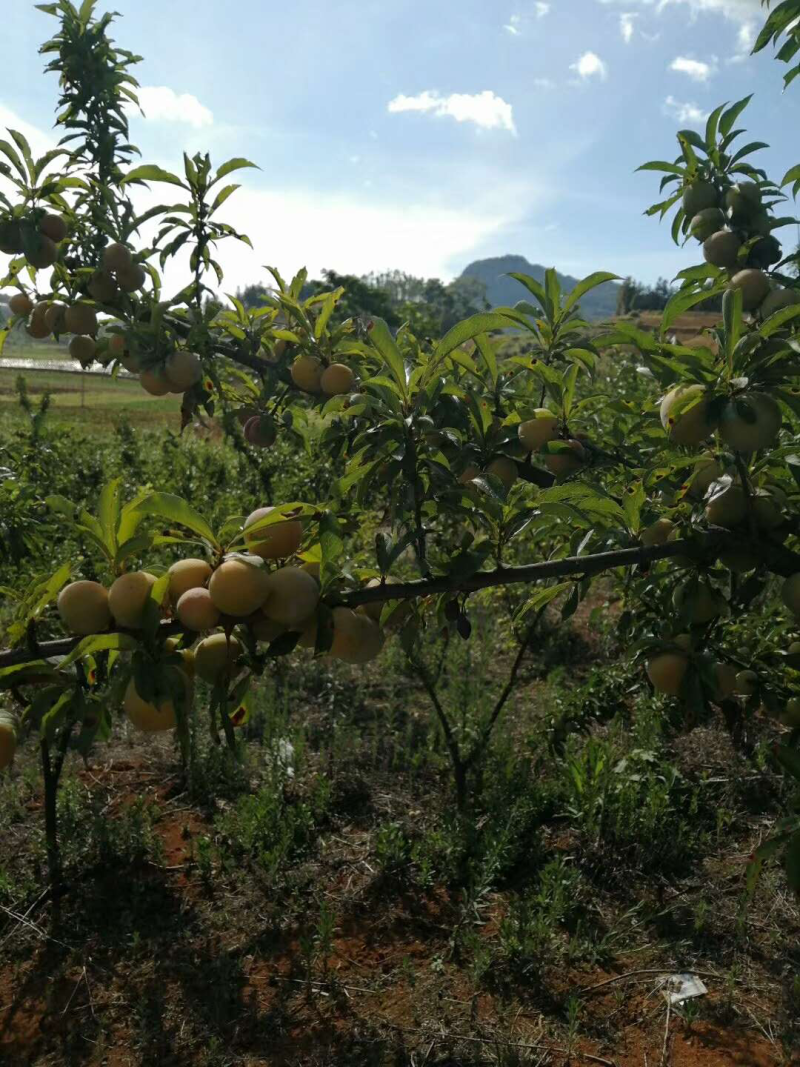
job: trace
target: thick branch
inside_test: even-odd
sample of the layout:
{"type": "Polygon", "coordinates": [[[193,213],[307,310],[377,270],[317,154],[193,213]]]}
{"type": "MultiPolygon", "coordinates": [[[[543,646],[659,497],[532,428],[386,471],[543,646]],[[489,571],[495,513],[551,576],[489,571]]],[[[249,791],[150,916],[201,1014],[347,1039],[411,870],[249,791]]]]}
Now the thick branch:
{"type": "MultiPolygon", "coordinates": [[[[420,598],[445,593],[473,592],[483,589],[515,584],[529,584],[554,578],[576,577],[582,578],[618,568],[639,566],[646,567],[657,561],[678,556],[689,557],[698,561],[710,561],[729,548],[751,548],[772,573],[785,577],[800,572],[800,555],[781,546],[753,540],[740,532],[714,529],[691,540],[672,541],[664,545],[649,547],[637,547],[512,567],[505,567],[479,572],[465,579],[446,576],[356,590],[339,597],[338,603],[352,607],[364,604],[420,598]]],[[[80,637],[67,637],[39,644],[40,658],[59,657],[67,654],[81,641],[80,637]]],[[[0,668],[30,662],[32,658],[27,647],[0,651],[0,668]]],[[[180,631],[181,625],[173,621],[162,624],[164,635],[180,631]]]]}

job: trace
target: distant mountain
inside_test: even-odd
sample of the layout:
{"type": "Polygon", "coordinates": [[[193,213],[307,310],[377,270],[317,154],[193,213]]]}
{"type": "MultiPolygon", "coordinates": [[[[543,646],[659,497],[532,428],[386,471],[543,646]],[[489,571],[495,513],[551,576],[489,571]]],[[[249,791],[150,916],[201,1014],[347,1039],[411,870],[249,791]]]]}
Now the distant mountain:
{"type": "MultiPolygon", "coordinates": [[[[486,285],[487,298],[492,306],[513,306],[519,300],[528,299],[534,302],[531,296],[521,283],[505,275],[512,272],[530,275],[540,282],[544,282],[545,268],[541,265],[529,263],[523,256],[513,255],[478,260],[468,265],[460,277],[475,277],[486,285]]],[[[590,320],[604,319],[616,314],[619,283],[607,282],[585,295],[580,303],[582,316],[590,320]]],[[[568,293],[577,285],[580,279],[558,273],[558,277],[563,292],[568,293]]]]}

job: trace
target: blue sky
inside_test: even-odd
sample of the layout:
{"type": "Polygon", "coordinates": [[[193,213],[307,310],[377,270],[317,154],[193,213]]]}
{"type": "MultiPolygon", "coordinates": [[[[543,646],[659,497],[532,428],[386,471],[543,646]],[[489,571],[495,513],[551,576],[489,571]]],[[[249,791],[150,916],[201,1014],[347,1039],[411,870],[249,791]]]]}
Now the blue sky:
{"type": "MultiPolygon", "coordinates": [[[[137,70],[147,118],[132,117],[132,133],[146,160],[178,169],[182,151],[210,150],[215,161],[245,154],[263,169],[242,172],[243,189],[226,205],[226,219],[251,234],[257,252],[228,247],[225,290],[259,278],[266,262],[289,274],[305,264],[313,274],[326,267],[359,273],[393,268],[449,279],[475,258],[512,252],[579,276],[601,268],[651,281],[698,260],[696,249],[675,250],[666,225],[642,217],[642,210],[658,196],[655,176],[633,173],[639,162],[676,155],[675,132],[684,125],[700,126],[714,105],[756,92],[744,120],[754,138],[774,145],[761,162],[778,179],[800,156],[788,132],[797,130],[800,88],[782,94],[782,67],[767,52],[748,58],[749,45],[764,16],[759,0],[293,0],[291,4],[252,0],[222,4],[208,0],[115,0],[117,41],[146,57],[137,70]]],[[[0,81],[0,126],[15,125],[43,145],[50,139],[56,79],[42,77],[37,47],[55,24],[25,0],[8,0],[14,13],[4,20],[4,66],[0,81]]]]}

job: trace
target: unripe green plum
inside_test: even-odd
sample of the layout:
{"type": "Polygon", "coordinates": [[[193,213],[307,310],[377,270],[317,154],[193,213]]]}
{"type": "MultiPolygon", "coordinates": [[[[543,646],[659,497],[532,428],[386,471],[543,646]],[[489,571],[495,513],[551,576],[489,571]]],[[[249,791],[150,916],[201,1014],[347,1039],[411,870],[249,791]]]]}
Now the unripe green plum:
{"type": "Polygon", "coordinates": [[[557,480],[561,481],[581,470],[585,464],[587,459],[586,451],[580,441],[575,438],[564,442],[566,448],[553,453],[546,454],[544,462],[548,470],[555,476],[557,480]]]}
{"type": "Polygon", "coordinates": [[[267,599],[261,610],[266,617],[290,629],[296,629],[308,619],[316,609],[319,600],[320,590],[318,584],[313,577],[300,568],[294,567],[283,567],[271,573],[267,580],[268,592],[267,599]]]}
{"type": "Polygon", "coordinates": [[[202,365],[198,356],[193,352],[182,349],[176,349],[167,357],[164,367],[164,375],[170,386],[170,391],[183,393],[199,382],[202,376],[202,365]]]}
{"type": "Polygon", "coordinates": [[[498,478],[503,484],[508,491],[518,479],[518,473],[516,463],[512,460],[504,456],[500,456],[491,461],[486,469],[486,473],[498,478]]]}
{"type": "Polygon", "coordinates": [[[64,322],[66,330],[71,333],[88,335],[95,334],[97,330],[97,316],[94,308],[86,304],[77,303],[67,308],[64,317],[64,322]]]}
{"type": "Polygon", "coordinates": [[[655,690],[666,695],[678,696],[689,666],[689,657],[676,652],[663,652],[651,658],[646,664],[646,672],[655,690]]]}
{"type": "Polygon", "coordinates": [[[682,201],[684,211],[690,219],[702,211],[711,208],[719,207],[720,195],[715,186],[709,182],[703,181],[696,181],[685,186],[682,201]]]}
{"type": "Polygon", "coordinates": [[[714,429],[709,410],[710,401],[703,386],[698,384],[678,386],[665,395],[661,403],[660,416],[662,425],[667,432],[672,443],[683,445],[696,445],[707,439],[714,429]]]}
{"type": "Polygon", "coordinates": [[[257,415],[246,422],[243,429],[243,434],[247,442],[257,447],[271,447],[275,442],[277,435],[276,424],[270,415],[257,415]]]}
{"type": "Polygon", "coordinates": [[[111,303],[115,298],[117,291],[117,286],[114,278],[108,271],[100,269],[94,272],[89,281],[87,288],[89,295],[100,303],[105,304],[111,303]]]}
{"type": "Polygon", "coordinates": [[[761,188],[754,182],[746,181],[738,183],[727,191],[725,201],[730,216],[733,220],[744,222],[757,215],[761,202],[761,188]]]}
{"type": "Polygon", "coordinates": [[[762,303],[759,309],[759,314],[766,319],[778,311],[788,307],[794,306],[800,303],[800,290],[793,288],[778,288],[771,291],[762,303]]]}
{"type": "Polygon", "coordinates": [[[275,508],[265,507],[256,510],[249,515],[244,523],[245,541],[249,552],[264,559],[282,559],[293,555],[299,549],[303,536],[303,524],[298,520],[282,520],[267,526],[248,535],[247,529],[259,521],[267,517],[275,508]]]}
{"type": "Polygon", "coordinates": [[[714,671],[716,686],[716,694],[718,698],[723,700],[732,697],[737,689],[737,681],[738,675],[735,667],[729,663],[719,662],[714,665],[714,671]]]}
{"type": "Polygon", "coordinates": [[[800,616],[800,571],[786,578],[782,586],[781,594],[783,602],[790,611],[796,616],[800,616]]]}
{"type": "Polygon", "coordinates": [[[81,335],[76,335],[71,339],[69,347],[69,352],[72,357],[83,364],[88,364],[92,362],[95,356],[97,348],[96,342],[90,337],[81,335]]]}
{"type": "Polygon", "coordinates": [[[747,268],[735,274],[727,286],[728,290],[740,290],[742,294],[742,307],[744,311],[753,311],[760,306],[770,293],[770,283],[767,275],[760,270],[752,268],[747,268]]]}
{"type": "Polygon", "coordinates": [[[205,638],[197,645],[195,652],[195,667],[197,675],[210,684],[214,684],[227,675],[231,675],[242,654],[241,644],[233,635],[228,639],[224,633],[218,633],[205,638]]]}
{"type": "Polygon", "coordinates": [[[742,452],[750,453],[773,446],[781,426],[782,418],[779,406],[773,398],[765,393],[751,392],[741,394],[726,404],[721,413],[719,427],[719,436],[730,448],[742,452]]]}
{"type": "Polygon", "coordinates": [[[169,596],[172,604],[176,605],[181,596],[190,589],[202,587],[206,585],[212,574],[212,568],[206,560],[195,558],[187,558],[175,562],[168,568],[169,582],[169,596]]]}
{"type": "Polygon", "coordinates": [[[732,269],[736,267],[738,260],[738,254],[741,247],[741,242],[738,236],[730,230],[720,230],[706,239],[703,246],[703,254],[706,262],[719,268],[732,269]]]}
{"type": "Polygon", "coordinates": [[[9,711],[0,710],[0,770],[4,769],[12,763],[17,747],[17,720],[9,711]]]}
{"type": "Polygon", "coordinates": [[[162,367],[148,367],[139,373],[139,381],[145,391],[154,396],[164,396],[171,392],[171,385],[166,376],[162,367]]]}
{"type": "Polygon", "coordinates": [[[691,220],[690,229],[691,234],[699,241],[703,242],[716,232],[723,230],[725,223],[724,213],[719,208],[714,207],[704,209],[696,214],[691,220]]]}
{"type": "Polygon", "coordinates": [[[792,729],[800,728],[800,699],[796,698],[791,698],[787,701],[784,712],[779,716],[782,724],[792,729]]]}
{"type": "Polygon", "coordinates": [[[693,499],[698,500],[702,499],[713,482],[719,479],[725,473],[713,453],[708,453],[696,464],[688,481],[687,495],[693,499]]]}
{"type": "Polygon", "coordinates": [[[742,487],[738,485],[731,485],[713,494],[708,502],[705,511],[706,520],[712,525],[732,529],[743,523],[747,515],[748,503],[747,495],[742,487]]]}
{"type": "Polygon", "coordinates": [[[81,635],[100,633],[108,629],[113,619],[109,605],[109,594],[105,587],[94,581],[81,580],[72,583],[64,587],[59,594],[57,601],[57,608],[63,623],[70,632],[81,635]]]}
{"type": "Polygon", "coordinates": [[[208,589],[202,587],[188,588],[178,599],[176,609],[176,615],[182,625],[195,632],[204,632],[215,628],[220,622],[221,614],[212,599],[208,589]]]}
{"type": "Polygon", "coordinates": [[[111,273],[115,273],[128,269],[132,263],[132,255],[128,248],[118,243],[114,243],[109,245],[104,249],[102,257],[103,266],[105,270],[111,273]]]}
{"type": "Polygon", "coordinates": [[[114,619],[119,626],[136,629],[142,626],[147,603],[150,599],[151,590],[157,579],[153,574],[145,571],[136,571],[124,574],[117,578],[109,589],[108,598],[109,607],[114,619]]]}
{"type": "Polygon", "coordinates": [[[319,382],[321,390],[328,396],[340,395],[352,392],[355,385],[355,376],[350,367],[340,363],[332,363],[321,374],[319,382]]]}
{"type": "Polygon", "coordinates": [[[261,566],[249,562],[244,558],[231,557],[225,560],[218,566],[211,576],[208,586],[212,601],[221,613],[237,618],[244,618],[259,610],[266,601],[268,593],[268,572],[261,566]]]}
{"type": "Polygon", "coordinates": [[[303,355],[294,361],[290,368],[290,375],[295,385],[303,391],[311,393],[318,393],[322,390],[321,381],[324,368],[322,362],[316,357],[303,355]]]}
{"type": "Polygon", "coordinates": [[[533,418],[520,423],[518,427],[518,439],[525,450],[529,452],[539,451],[547,442],[555,440],[558,436],[558,417],[546,408],[536,408],[533,414],[533,418]]]}
{"type": "Polygon", "coordinates": [[[117,283],[121,291],[127,294],[135,292],[144,286],[146,279],[146,272],[140,264],[133,262],[130,266],[116,272],[117,283]]]}
{"type": "Polygon", "coordinates": [[[13,315],[26,318],[30,315],[34,307],[32,300],[24,293],[18,292],[11,297],[9,301],[9,309],[13,315]]]}
{"type": "Polygon", "coordinates": [[[712,588],[704,583],[696,583],[691,580],[678,586],[675,590],[673,597],[673,603],[676,610],[680,612],[683,618],[694,625],[703,625],[718,617],[725,612],[727,605],[723,597],[712,588]]]}
{"type": "Polygon", "coordinates": [[[754,695],[758,688],[759,682],[758,674],[751,670],[743,670],[736,673],[735,684],[735,692],[748,697],[754,695]]]}
{"type": "Polygon", "coordinates": [[[640,533],[640,540],[644,546],[649,547],[666,544],[675,528],[674,522],[666,518],[660,518],[640,533]]]}

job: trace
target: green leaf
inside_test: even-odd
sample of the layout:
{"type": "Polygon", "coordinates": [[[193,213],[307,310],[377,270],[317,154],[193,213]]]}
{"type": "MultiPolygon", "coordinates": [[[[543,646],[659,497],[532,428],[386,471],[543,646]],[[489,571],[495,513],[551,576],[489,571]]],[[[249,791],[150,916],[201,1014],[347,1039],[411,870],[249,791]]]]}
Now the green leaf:
{"type": "Polygon", "coordinates": [[[133,183],[141,183],[149,181],[159,181],[175,185],[184,189],[188,188],[184,182],[176,175],[154,164],[147,164],[138,167],[127,173],[120,183],[122,186],[133,183]]]}
{"type": "Polygon", "coordinates": [[[494,389],[497,383],[498,377],[498,371],[497,362],[494,350],[487,335],[483,334],[478,334],[475,339],[476,346],[480,352],[489,372],[492,388],[494,389]]]}
{"type": "Polygon", "coordinates": [[[719,123],[719,131],[723,137],[727,137],[730,133],[738,117],[745,109],[752,98],[752,93],[727,109],[722,116],[719,123]]]}
{"type": "Polygon", "coordinates": [[[321,550],[320,583],[324,590],[339,574],[341,561],[345,551],[339,522],[333,513],[326,510],[323,514],[319,524],[319,535],[321,550]]]}
{"type": "Polygon", "coordinates": [[[638,167],[635,172],[646,171],[651,171],[664,172],[676,175],[683,176],[685,172],[685,168],[677,164],[661,161],[651,161],[638,167]]]}
{"type": "Polygon", "coordinates": [[[520,622],[525,618],[533,611],[537,611],[544,607],[573,586],[573,582],[564,582],[537,590],[525,603],[516,617],[516,621],[520,622]]]}
{"type": "Polygon", "coordinates": [[[214,547],[219,548],[219,544],[213,531],[205,519],[182,498],[176,495],[165,493],[151,493],[137,504],[135,510],[144,515],[158,516],[187,527],[214,547]]]}
{"type": "Polygon", "coordinates": [[[530,276],[522,273],[511,272],[508,276],[513,278],[522,284],[535,298],[542,308],[548,318],[552,321],[555,315],[555,310],[543,286],[537,280],[530,276]]]}
{"type": "Polygon", "coordinates": [[[773,750],[773,754],[785,771],[798,782],[800,782],[800,752],[785,745],[776,745],[773,750]]]}
{"type": "Polygon", "coordinates": [[[370,342],[383,358],[393,378],[400,388],[403,396],[407,396],[407,385],[405,367],[402,354],[387,324],[383,319],[377,317],[372,319],[369,337],[370,342]]]}
{"type": "Polygon", "coordinates": [[[600,271],[594,273],[581,280],[577,285],[568,295],[563,304],[563,312],[565,313],[572,309],[586,293],[599,286],[607,282],[619,280],[619,276],[613,273],[600,271]]]}
{"type": "Polygon", "coordinates": [[[108,547],[111,559],[115,556],[117,549],[117,526],[119,521],[121,478],[117,478],[106,484],[103,488],[100,495],[97,517],[102,531],[102,535],[108,547]]]}
{"type": "Polygon", "coordinates": [[[234,157],[225,162],[218,168],[214,180],[210,183],[210,187],[229,174],[239,169],[250,168],[260,169],[256,164],[242,157],[234,157]]]}
{"type": "Polygon", "coordinates": [[[233,193],[241,187],[239,184],[231,184],[222,188],[214,199],[208,214],[213,214],[233,193]]]}
{"type": "Polygon", "coordinates": [[[131,635],[120,633],[92,635],[84,637],[72,651],[62,661],[60,666],[62,670],[85,656],[98,652],[110,650],[125,651],[132,651],[139,647],[139,641],[131,635]]]}
{"type": "Polygon", "coordinates": [[[670,298],[663,312],[661,326],[661,332],[662,338],[675,321],[687,310],[699,303],[723,291],[725,284],[724,280],[714,285],[711,289],[704,289],[700,291],[688,291],[681,289],[670,298]]]}
{"type": "Polygon", "coordinates": [[[470,340],[494,330],[506,329],[518,323],[505,314],[494,312],[485,312],[476,314],[458,323],[448,331],[435,348],[431,362],[432,367],[438,366],[441,360],[463,344],[470,340]]]}

